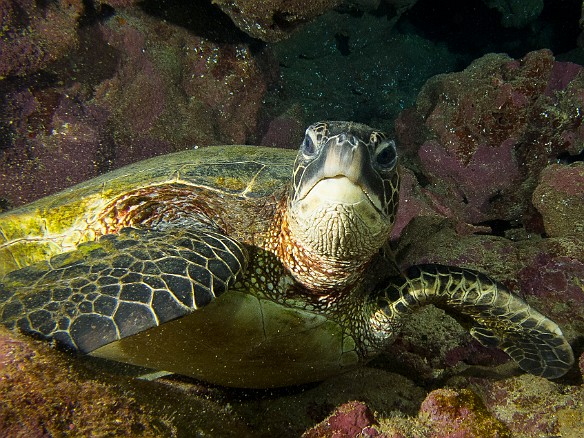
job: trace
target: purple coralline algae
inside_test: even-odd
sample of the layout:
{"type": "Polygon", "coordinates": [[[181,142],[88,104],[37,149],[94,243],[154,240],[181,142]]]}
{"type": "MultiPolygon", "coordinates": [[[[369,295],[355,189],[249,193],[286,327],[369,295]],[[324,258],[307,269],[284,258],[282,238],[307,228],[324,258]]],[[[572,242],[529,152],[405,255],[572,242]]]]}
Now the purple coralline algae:
{"type": "Polygon", "coordinates": [[[571,63],[555,61],[549,50],[528,53],[520,62],[503,55],[491,54],[477,60],[463,72],[439,75],[428,81],[419,94],[416,108],[403,112],[396,125],[398,137],[410,159],[416,164],[427,179],[426,187],[461,221],[474,224],[494,220],[520,221],[529,213],[531,196],[541,171],[549,162],[562,154],[579,154],[584,140],[580,111],[584,101],[584,75],[581,67],[571,63]]]}
{"type": "Polygon", "coordinates": [[[78,45],[77,27],[79,18],[84,9],[82,0],[60,0],[52,2],[39,2],[31,0],[5,0],[0,3],[0,79],[9,76],[20,76],[33,73],[64,57],[78,45]]]}
{"type": "Polygon", "coordinates": [[[379,435],[372,427],[377,423],[371,411],[364,403],[356,401],[351,401],[340,406],[328,417],[322,422],[312,429],[307,431],[303,434],[303,438],[314,438],[327,437],[336,438],[361,436],[366,437],[373,437],[379,435]]]}
{"type": "Polygon", "coordinates": [[[5,2],[0,10],[0,16],[10,29],[24,26],[27,20],[32,23],[25,32],[7,31],[0,40],[0,77],[7,75],[13,78],[39,71],[44,79],[30,84],[30,80],[18,79],[2,82],[6,102],[0,115],[5,143],[0,152],[0,198],[13,208],[125,164],[156,155],[211,144],[256,143],[258,139],[259,111],[268,83],[274,78],[273,65],[263,61],[262,53],[252,54],[248,43],[229,44],[196,35],[179,26],[151,17],[138,8],[129,8],[118,11],[109,18],[78,28],[81,4],[61,1],[47,3],[46,10],[40,11],[37,6],[28,9],[29,13],[50,19],[17,16],[13,12],[16,2],[5,2]],[[39,50],[31,33],[54,38],[55,43],[38,43],[39,50]]]}

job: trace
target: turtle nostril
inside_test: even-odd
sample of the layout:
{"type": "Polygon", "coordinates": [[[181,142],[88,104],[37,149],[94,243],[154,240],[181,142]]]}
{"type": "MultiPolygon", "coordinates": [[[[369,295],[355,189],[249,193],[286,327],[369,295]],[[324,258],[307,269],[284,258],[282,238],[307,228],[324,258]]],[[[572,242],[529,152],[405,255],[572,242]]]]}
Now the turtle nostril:
{"type": "Polygon", "coordinates": [[[340,144],[344,143],[348,143],[352,145],[352,146],[356,146],[358,143],[358,141],[357,137],[352,134],[348,133],[342,133],[337,136],[337,142],[340,144]]]}

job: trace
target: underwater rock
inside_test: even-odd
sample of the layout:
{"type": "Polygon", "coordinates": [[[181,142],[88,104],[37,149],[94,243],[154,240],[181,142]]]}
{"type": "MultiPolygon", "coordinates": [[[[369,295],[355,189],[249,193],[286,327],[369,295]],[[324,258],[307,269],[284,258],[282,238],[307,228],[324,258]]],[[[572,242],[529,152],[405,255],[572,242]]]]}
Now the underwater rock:
{"type": "Polygon", "coordinates": [[[435,198],[431,192],[420,186],[414,173],[408,168],[402,166],[400,169],[400,200],[395,222],[391,234],[391,241],[397,241],[403,230],[411,220],[419,216],[454,217],[453,213],[439,203],[434,202],[435,198]]]}
{"type": "Polygon", "coordinates": [[[476,391],[480,393],[486,405],[492,414],[506,425],[513,435],[518,437],[551,436],[579,437],[584,413],[581,401],[584,394],[584,387],[576,385],[565,385],[531,375],[526,374],[514,378],[497,380],[477,378],[472,378],[472,384],[476,391]],[[573,421],[575,417],[578,421],[573,421]]]}
{"type": "Polygon", "coordinates": [[[0,326],[0,436],[44,437],[49,436],[138,436],[153,437],[171,434],[171,428],[153,416],[153,412],[142,406],[135,399],[124,396],[121,392],[104,383],[83,377],[73,369],[63,355],[53,350],[49,345],[11,334],[4,328],[0,326]]]}
{"type": "Polygon", "coordinates": [[[379,436],[378,432],[371,427],[377,423],[373,414],[366,404],[358,401],[351,401],[336,408],[332,414],[316,426],[302,434],[302,438],[339,437],[350,437],[359,436],[368,437],[379,436]]]}
{"type": "Polygon", "coordinates": [[[79,0],[63,0],[48,2],[41,2],[30,0],[5,0],[0,3],[0,80],[8,76],[20,76],[36,72],[66,55],[75,48],[78,43],[77,31],[78,21],[84,9],[83,2],[79,0]]]}
{"type": "Polygon", "coordinates": [[[533,204],[542,216],[546,234],[552,237],[558,237],[574,235],[584,235],[584,163],[576,162],[570,165],[553,164],[543,169],[540,175],[540,182],[533,194],[533,204]]]}
{"type": "Polygon", "coordinates": [[[402,110],[414,104],[419,90],[428,78],[436,74],[456,69],[456,56],[449,53],[445,46],[414,34],[402,34],[393,30],[394,22],[383,16],[364,14],[360,17],[336,11],[330,11],[302,28],[302,32],[298,32],[272,47],[279,62],[282,79],[281,87],[275,91],[272,99],[279,108],[275,111],[277,115],[297,103],[303,108],[306,121],[326,120],[333,117],[339,120],[351,120],[365,123],[390,132],[394,120],[402,110]]]}
{"type": "Polygon", "coordinates": [[[58,191],[95,176],[109,168],[109,160],[113,158],[114,144],[107,122],[109,113],[97,105],[85,102],[86,96],[77,85],[72,87],[30,88],[10,93],[11,103],[4,107],[5,114],[12,119],[12,145],[0,150],[0,197],[15,207],[58,191]]]}
{"type": "Polygon", "coordinates": [[[228,15],[239,28],[251,36],[267,42],[276,42],[285,38],[300,25],[309,21],[340,4],[342,0],[319,0],[308,2],[301,0],[216,0],[215,3],[228,15]]]}
{"type": "Polygon", "coordinates": [[[482,401],[474,392],[469,389],[454,390],[450,389],[438,389],[431,392],[421,405],[419,416],[422,422],[427,422],[432,432],[429,436],[437,438],[442,437],[512,437],[506,425],[490,414],[482,401]]]}
{"type": "Polygon", "coordinates": [[[267,86],[264,74],[258,63],[259,56],[252,56],[249,46],[243,43],[237,44],[216,43],[206,38],[195,35],[180,27],[159,21],[143,13],[134,10],[121,13],[101,27],[105,40],[119,52],[124,61],[113,77],[98,84],[95,100],[111,110],[115,132],[125,146],[119,155],[124,157],[124,164],[153,155],[148,148],[141,146],[141,142],[163,141],[174,151],[197,145],[244,143],[255,138],[260,105],[267,86]]]}
{"type": "Polygon", "coordinates": [[[303,121],[301,115],[301,111],[298,106],[294,106],[293,108],[269,121],[267,128],[259,144],[263,146],[291,149],[297,149],[299,145],[299,139],[303,138],[304,133],[306,129],[306,125],[303,121]]]}
{"type": "Polygon", "coordinates": [[[137,374],[119,365],[86,358],[58,351],[45,341],[35,340],[0,327],[0,437],[122,436],[149,437],[205,436],[242,437],[254,436],[244,422],[233,413],[228,401],[211,388],[203,388],[195,382],[165,381],[147,381],[129,377],[137,374]]]}
{"type": "Polygon", "coordinates": [[[571,63],[557,62],[548,50],[528,53],[520,62],[503,55],[489,54],[475,61],[465,71],[435,76],[428,81],[419,94],[415,114],[405,111],[396,125],[397,136],[405,151],[406,159],[414,163],[414,169],[426,178],[425,187],[433,192],[438,200],[452,211],[460,221],[476,224],[492,220],[521,221],[531,206],[531,194],[536,185],[540,171],[552,160],[563,154],[578,154],[582,148],[584,131],[578,109],[584,105],[584,75],[581,67],[571,63]],[[418,132],[425,133],[423,141],[418,132]]]}
{"type": "Polygon", "coordinates": [[[583,291],[584,279],[584,240],[576,236],[570,239],[547,239],[541,242],[537,247],[533,248],[535,255],[524,259],[522,268],[517,274],[517,291],[527,298],[531,304],[551,318],[560,325],[563,331],[569,339],[574,339],[584,334],[584,295],[583,291]]]}
{"type": "MultiPolygon", "coordinates": [[[[252,53],[249,45],[216,42],[194,34],[180,26],[154,18],[136,8],[130,8],[78,29],[79,45],[42,72],[44,80],[34,81],[27,77],[13,81],[0,81],[6,102],[0,115],[0,200],[3,208],[16,207],[126,164],[153,156],[203,145],[257,142],[259,111],[271,75],[264,71],[273,67],[262,62],[262,53],[252,53]]],[[[77,35],[76,22],[72,22],[67,30],[77,35]]]]}

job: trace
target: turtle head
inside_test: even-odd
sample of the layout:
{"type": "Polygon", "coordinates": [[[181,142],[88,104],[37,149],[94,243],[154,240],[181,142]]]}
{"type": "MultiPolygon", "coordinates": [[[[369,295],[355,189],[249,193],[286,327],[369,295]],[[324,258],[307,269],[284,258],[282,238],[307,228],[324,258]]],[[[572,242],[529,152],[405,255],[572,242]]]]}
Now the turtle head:
{"type": "Polygon", "coordinates": [[[288,199],[287,215],[291,236],[310,256],[343,263],[355,262],[361,265],[369,260],[387,240],[394,222],[398,201],[399,178],[396,167],[397,159],[395,142],[387,138],[385,134],[362,124],[338,121],[316,123],[307,129],[295,162],[293,178],[288,199]]]}

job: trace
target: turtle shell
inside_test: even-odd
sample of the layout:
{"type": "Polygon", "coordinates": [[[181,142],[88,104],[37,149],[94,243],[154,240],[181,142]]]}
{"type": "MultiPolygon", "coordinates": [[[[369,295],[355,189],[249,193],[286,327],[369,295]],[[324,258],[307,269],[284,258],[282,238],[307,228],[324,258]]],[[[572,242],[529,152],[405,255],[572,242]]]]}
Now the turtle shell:
{"type": "MultiPolygon", "coordinates": [[[[289,183],[296,151],[248,146],[215,146],[156,157],[121,168],[4,214],[0,216],[0,279],[8,272],[74,249],[82,242],[94,240],[98,237],[111,231],[108,221],[115,222],[122,213],[117,202],[132,197],[144,197],[156,191],[171,187],[177,190],[166,192],[167,203],[172,203],[196,190],[203,204],[206,196],[215,200],[220,196],[221,210],[225,215],[223,219],[230,223],[230,216],[238,216],[236,201],[231,207],[230,200],[267,198],[289,183]]],[[[261,209],[255,212],[269,214],[270,210],[261,209]]],[[[126,203],[126,210],[136,205],[126,203]]]]}

